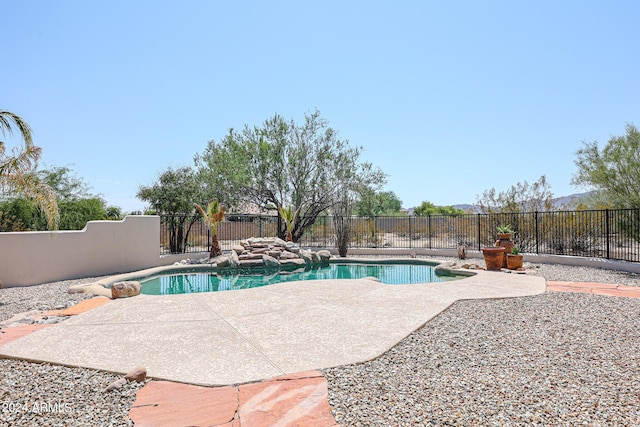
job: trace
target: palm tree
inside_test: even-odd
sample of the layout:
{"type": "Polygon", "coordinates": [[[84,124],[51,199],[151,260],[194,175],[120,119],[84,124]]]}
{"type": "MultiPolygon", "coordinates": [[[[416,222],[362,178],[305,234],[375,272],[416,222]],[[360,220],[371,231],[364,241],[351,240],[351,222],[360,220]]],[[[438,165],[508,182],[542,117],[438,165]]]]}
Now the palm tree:
{"type": "Polygon", "coordinates": [[[286,225],[287,234],[286,235],[286,241],[293,241],[292,234],[294,224],[297,217],[300,211],[299,207],[294,213],[291,206],[284,208],[282,206],[278,206],[278,210],[283,220],[285,221],[286,225]]]}
{"type": "Polygon", "coordinates": [[[196,203],[195,206],[204,218],[206,224],[210,229],[212,233],[212,240],[210,254],[210,259],[223,254],[222,253],[217,235],[217,226],[225,218],[225,206],[219,203],[216,198],[207,205],[206,212],[201,206],[196,203]]]}
{"type": "Polygon", "coordinates": [[[20,149],[14,148],[11,155],[7,155],[5,143],[0,140],[0,190],[12,193],[19,193],[34,200],[38,204],[45,215],[49,230],[57,229],[59,221],[59,214],[55,191],[39,179],[34,171],[40,158],[42,149],[34,145],[32,139],[31,128],[20,116],[5,110],[0,110],[0,132],[4,136],[13,134],[13,127],[17,128],[21,135],[25,145],[20,149]]]}

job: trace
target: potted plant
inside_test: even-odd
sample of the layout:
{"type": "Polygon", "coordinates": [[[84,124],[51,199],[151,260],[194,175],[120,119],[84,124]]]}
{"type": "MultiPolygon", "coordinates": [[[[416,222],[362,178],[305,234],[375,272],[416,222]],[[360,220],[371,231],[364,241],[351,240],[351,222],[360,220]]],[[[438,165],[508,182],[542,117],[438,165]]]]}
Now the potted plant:
{"type": "Polygon", "coordinates": [[[504,260],[504,256],[505,248],[500,246],[488,247],[481,248],[485,261],[487,271],[500,271],[503,266],[504,260]]]}
{"type": "Polygon", "coordinates": [[[496,241],[494,246],[499,247],[503,247],[505,248],[502,267],[507,269],[507,254],[510,254],[512,249],[515,245],[511,239],[514,233],[512,229],[510,224],[505,225],[500,225],[496,228],[498,235],[498,240],[496,241]]]}
{"type": "Polygon", "coordinates": [[[500,225],[496,227],[499,239],[503,239],[510,240],[514,232],[513,231],[510,224],[506,224],[508,225],[500,225]]]}
{"type": "Polygon", "coordinates": [[[515,270],[519,269],[523,267],[523,255],[521,255],[517,246],[515,246],[511,249],[511,253],[507,254],[507,268],[511,270],[515,270]]]}

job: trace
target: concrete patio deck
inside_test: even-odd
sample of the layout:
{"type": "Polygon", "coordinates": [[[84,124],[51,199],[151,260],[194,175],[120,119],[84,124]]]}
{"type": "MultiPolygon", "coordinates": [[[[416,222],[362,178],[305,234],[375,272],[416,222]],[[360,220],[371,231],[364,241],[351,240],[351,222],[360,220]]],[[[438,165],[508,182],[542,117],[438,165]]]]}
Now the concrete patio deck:
{"type": "Polygon", "coordinates": [[[50,327],[41,329],[0,346],[0,356],[91,368],[124,374],[136,366],[146,366],[150,378],[209,386],[237,384],[322,368],[366,361],[378,356],[459,299],[518,297],[545,293],[545,280],[539,276],[478,271],[476,275],[452,282],[409,285],[386,285],[370,279],[291,282],[250,289],[227,292],[158,296],[143,295],[113,301],[50,327]]]}

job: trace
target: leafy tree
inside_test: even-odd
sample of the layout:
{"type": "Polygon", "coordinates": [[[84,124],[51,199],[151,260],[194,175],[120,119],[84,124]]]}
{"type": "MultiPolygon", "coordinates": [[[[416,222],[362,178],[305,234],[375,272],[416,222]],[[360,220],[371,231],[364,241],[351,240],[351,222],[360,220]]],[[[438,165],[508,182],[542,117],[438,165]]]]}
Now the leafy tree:
{"type": "Polygon", "coordinates": [[[495,231],[500,224],[510,224],[517,238],[517,244],[521,250],[529,250],[534,247],[535,231],[531,223],[520,213],[531,212],[545,212],[553,209],[553,194],[544,175],[531,185],[526,181],[514,185],[505,191],[498,193],[493,189],[484,192],[482,198],[478,197],[476,203],[484,213],[493,215],[489,215],[484,225],[485,229],[495,231]]]}
{"type": "MultiPolygon", "coordinates": [[[[106,211],[106,219],[115,220],[119,220],[123,218],[123,214],[121,208],[117,206],[107,206],[106,211]]],[[[131,214],[135,215],[135,212],[131,214]]]]}
{"type": "Polygon", "coordinates": [[[20,149],[14,149],[11,156],[7,154],[5,143],[0,140],[0,190],[9,194],[18,194],[33,200],[39,205],[45,215],[48,229],[58,229],[59,214],[55,192],[51,187],[41,181],[34,171],[41,156],[41,148],[34,145],[32,141],[32,135],[30,127],[20,116],[5,110],[0,110],[0,131],[3,136],[12,135],[14,127],[18,129],[24,142],[24,147],[20,149]]]}
{"type": "Polygon", "coordinates": [[[400,214],[402,202],[393,191],[379,192],[373,189],[369,189],[364,191],[356,205],[356,215],[365,217],[384,216],[395,216],[400,214]]]}
{"type": "Polygon", "coordinates": [[[88,221],[97,220],[102,220],[106,219],[106,203],[101,197],[91,197],[89,198],[83,198],[64,200],[59,200],[60,214],[60,228],[64,230],[80,230],[84,228],[88,221]]]}
{"type": "Polygon", "coordinates": [[[37,206],[30,200],[22,198],[15,198],[0,202],[0,232],[26,231],[37,230],[38,216],[37,206]]]}
{"type": "Polygon", "coordinates": [[[497,193],[495,189],[485,190],[481,197],[476,196],[476,203],[484,213],[513,213],[543,211],[550,211],[553,207],[553,194],[550,189],[550,185],[547,181],[546,176],[542,175],[534,184],[529,184],[526,180],[522,183],[519,182],[515,185],[511,186],[508,190],[497,193]]]}
{"type": "Polygon", "coordinates": [[[333,223],[336,236],[336,244],[340,257],[346,257],[351,240],[353,223],[351,217],[355,211],[357,202],[368,194],[375,193],[385,182],[384,175],[381,176],[378,169],[367,163],[361,166],[360,170],[349,170],[345,169],[341,171],[344,175],[339,177],[340,181],[336,193],[336,200],[334,205],[331,209],[333,216],[333,223]]]}
{"type": "MultiPolygon", "coordinates": [[[[57,196],[57,203],[59,215],[58,228],[62,230],[79,230],[85,227],[87,222],[93,220],[103,220],[107,218],[106,203],[100,196],[90,194],[88,185],[82,180],[76,177],[68,167],[54,167],[35,172],[39,180],[50,187],[57,196]]],[[[4,225],[7,229],[20,230],[43,230],[47,228],[47,220],[45,215],[33,201],[19,197],[6,200],[0,204],[0,210],[11,215],[5,217],[6,221],[4,225]],[[13,225],[9,219],[12,218],[13,225]]]]}
{"type": "Polygon", "coordinates": [[[435,206],[432,202],[428,201],[423,201],[418,207],[414,208],[414,215],[418,216],[439,215],[447,215],[452,216],[461,215],[465,214],[465,211],[461,209],[458,209],[452,206],[435,206]]]}
{"type": "Polygon", "coordinates": [[[572,184],[591,187],[597,190],[602,198],[608,201],[611,206],[622,208],[640,208],[640,131],[632,124],[627,124],[625,128],[627,133],[623,136],[615,136],[611,138],[603,149],[599,149],[597,141],[589,142],[583,142],[583,147],[577,151],[575,162],[578,169],[572,180],[572,184]]]}
{"type": "Polygon", "coordinates": [[[210,254],[210,259],[223,254],[222,253],[217,234],[217,227],[220,222],[224,220],[226,207],[220,204],[218,200],[215,199],[209,203],[206,210],[196,203],[195,206],[202,216],[207,226],[211,229],[212,239],[210,254]]]}
{"type": "MultiPolygon", "coordinates": [[[[308,227],[312,226],[320,214],[327,212],[337,204],[340,198],[338,193],[347,179],[349,187],[352,183],[376,185],[384,181],[385,175],[379,171],[366,175],[364,171],[373,169],[370,164],[358,162],[362,147],[351,147],[347,141],[340,139],[325,119],[321,118],[319,111],[305,115],[305,122],[297,125],[293,120],[287,121],[277,114],[263,123],[262,127],[245,127],[241,133],[232,129],[220,142],[210,141],[204,152],[195,159],[208,191],[217,188],[219,198],[232,206],[237,207],[243,202],[252,204],[262,209],[268,206],[291,206],[294,211],[299,211],[292,228],[292,239],[297,242],[308,227]]],[[[278,237],[285,239],[287,231],[286,224],[278,212],[278,237]]]]}
{"type": "Polygon", "coordinates": [[[200,200],[202,194],[201,189],[195,173],[193,169],[188,167],[182,167],[175,169],[168,167],[166,171],[162,172],[159,176],[157,182],[150,186],[140,186],[136,196],[141,200],[149,203],[151,208],[158,214],[171,215],[185,214],[190,215],[194,213],[194,203],[200,200]]]}
{"type": "Polygon", "coordinates": [[[157,215],[164,215],[163,220],[169,232],[169,245],[171,253],[183,253],[186,248],[186,244],[192,225],[197,221],[198,217],[195,213],[194,203],[202,199],[202,187],[194,170],[188,167],[182,167],[175,169],[170,167],[160,175],[156,183],[150,186],[140,186],[137,195],[140,200],[148,202],[157,215]]]}
{"type": "Polygon", "coordinates": [[[70,167],[66,166],[60,167],[54,166],[47,169],[39,170],[37,174],[41,181],[54,189],[59,200],[70,200],[96,197],[90,193],[90,187],[80,178],[78,178],[70,167]]]}

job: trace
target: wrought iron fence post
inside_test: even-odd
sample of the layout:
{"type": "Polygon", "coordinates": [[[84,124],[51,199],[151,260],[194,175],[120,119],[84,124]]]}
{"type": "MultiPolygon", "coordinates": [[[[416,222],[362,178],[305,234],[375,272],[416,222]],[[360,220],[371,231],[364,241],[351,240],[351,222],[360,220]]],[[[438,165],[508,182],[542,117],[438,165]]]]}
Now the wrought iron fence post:
{"type": "Polygon", "coordinates": [[[479,212],[477,215],[477,237],[478,251],[482,250],[481,249],[481,215],[479,212]]]}
{"type": "Polygon", "coordinates": [[[258,215],[258,221],[259,237],[262,237],[262,217],[259,213],[258,215]]]}
{"type": "Polygon", "coordinates": [[[432,242],[431,223],[431,214],[428,214],[428,233],[429,249],[432,249],[432,242]]]}
{"type": "Polygon", "coordinates": [[[535,211],[534,213],[535,225],[535,240],[536,254],[540,255],[539,254],[539,238],[538,219],[538,211],[535,211]]]}
{"type": "Polygon", "coordinates": [[[408,219],[409,238],[409,247],[411,250],[412,246],[412,233],[411,220],[411,216],[409,216],[408,219]]]}
{"type": "Polygon", "coordinates": [[[325,249],[327,246],[327,222],[328,217],[326,215],[323,219],[323,223],[324,245],[325,249]]]}
{"type": "Polygon", "coordinates": [[[609,209],[605,209],[605,224],[606,244],[606,259],[610,259],[610,230],[609,213],[609,209]]]}

